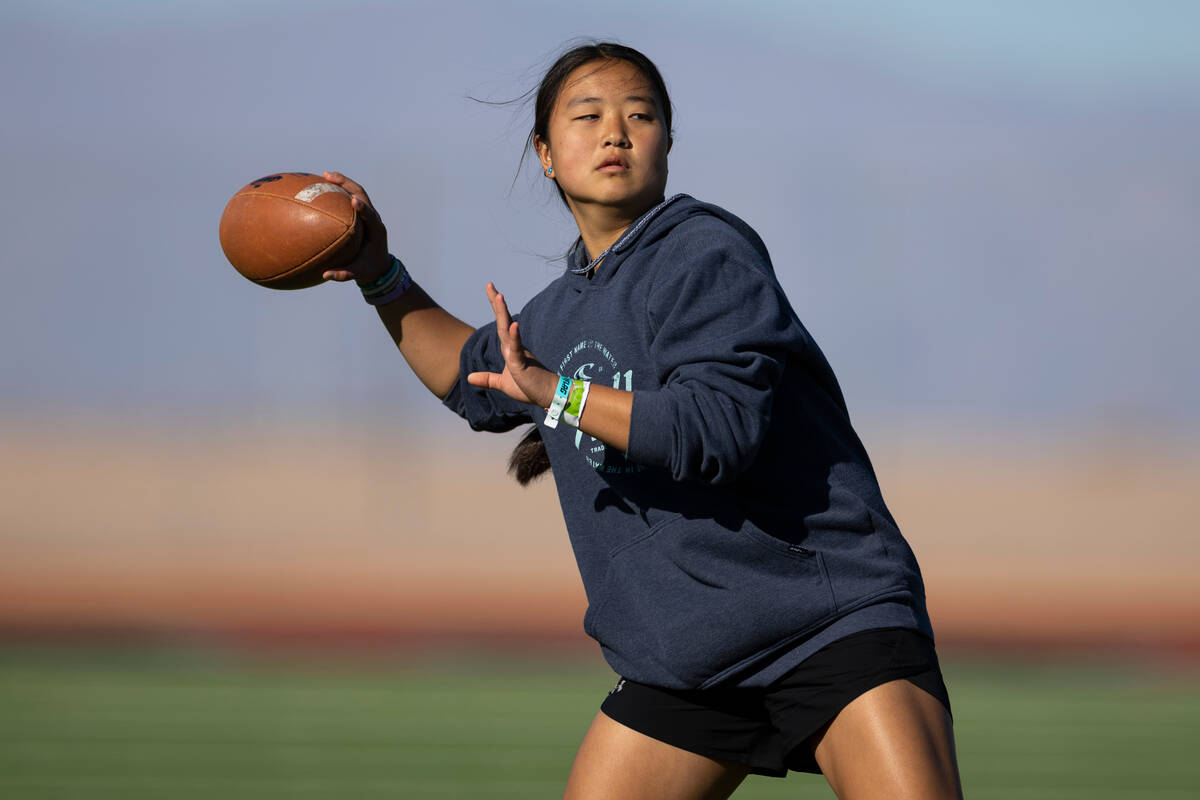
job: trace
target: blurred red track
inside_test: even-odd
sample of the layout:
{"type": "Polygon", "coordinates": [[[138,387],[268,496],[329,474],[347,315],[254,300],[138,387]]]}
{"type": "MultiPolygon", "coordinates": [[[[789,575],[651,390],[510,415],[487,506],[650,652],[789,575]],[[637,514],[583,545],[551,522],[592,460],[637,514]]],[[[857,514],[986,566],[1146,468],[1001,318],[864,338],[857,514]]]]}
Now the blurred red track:
{"type": "MultiPolygon", "coordinates": [[[[0,641],[39,639],[203,639],[264,647],[318,646],[393,647],[460,642],[593,648],[580,629],[585,603],[550,481],[523,492],[510,484],[500,469],[508,439],[497,439],[469,456],[371,437],[300,435],[293,431],[185,438],[128,431],[124,436],[94,431],[6,432],[0,526],[0,641]]],[[[1200,595],[1192,586],[1200,552],[1195,520],[1200,518],[1200,462],[1190,453],[1128,445],[1021,448],[1008,443],[936,445],[924,439],[877,446],[875,462],[891,506],[922,562],[935,629],[943,646],[1047,650],[1132,650],[1200,658],[1200,595]]]]}

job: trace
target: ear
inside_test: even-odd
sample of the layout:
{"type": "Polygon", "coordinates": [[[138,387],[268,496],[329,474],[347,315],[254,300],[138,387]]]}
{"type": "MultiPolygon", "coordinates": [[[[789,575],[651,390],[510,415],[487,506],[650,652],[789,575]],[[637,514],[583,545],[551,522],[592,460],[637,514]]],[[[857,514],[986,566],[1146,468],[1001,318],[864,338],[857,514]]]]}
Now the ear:
{"type": "Polygon", "coordinates": [[[669,135],[668,138],[667,153],[669,154],[673,145],[673,137],[669,135]]]}
{"type": "Polygon", "coordinates": [[[534,147],[541,165],[543,171],[549,168],[552,164],[550,153],[550,148],[549,143],[540,136],[535,135],[534,140],[534,147]]]}

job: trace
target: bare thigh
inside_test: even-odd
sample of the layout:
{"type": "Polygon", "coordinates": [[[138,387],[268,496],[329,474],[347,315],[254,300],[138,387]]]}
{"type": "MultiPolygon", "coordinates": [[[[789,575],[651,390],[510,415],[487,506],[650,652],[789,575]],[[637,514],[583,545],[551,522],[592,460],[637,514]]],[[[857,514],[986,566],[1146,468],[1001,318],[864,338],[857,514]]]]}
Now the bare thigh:
{"type": "Polygon", "coordinates": [[[962,797],[950,715],[937,699],[908,681],[902,679],[889,682],[868,691],[847,705],[816,739],[815,759],[840,800],[867,800],[872,797],[893,800],[958,800],[962,797]]]}
{"type": "Polygon", "coordinates": [[[585,736],[575,759],[566,788],[564,800],[724,800],[737,788],[748,772],[744,766],[710,759],[653,739],[616,722],[602,713],[598,713],[585,736]]]}

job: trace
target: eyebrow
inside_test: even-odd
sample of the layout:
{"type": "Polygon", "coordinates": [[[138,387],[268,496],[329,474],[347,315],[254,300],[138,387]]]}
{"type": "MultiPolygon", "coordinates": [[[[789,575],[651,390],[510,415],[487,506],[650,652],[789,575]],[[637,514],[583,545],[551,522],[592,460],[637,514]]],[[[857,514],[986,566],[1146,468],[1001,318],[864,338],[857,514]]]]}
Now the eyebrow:
{"type": "MultiPolygon", "coordinates": [[[[568,107],[591,103],[602,102],[603,98],[595,97],[583,97],[573,99],[567,102],[568,107]]],[[[625,102],[643,102],[652,105],[654,104],[654,100],[648,97],[640,95],[631,95],[624,98],[625,102]]]]}

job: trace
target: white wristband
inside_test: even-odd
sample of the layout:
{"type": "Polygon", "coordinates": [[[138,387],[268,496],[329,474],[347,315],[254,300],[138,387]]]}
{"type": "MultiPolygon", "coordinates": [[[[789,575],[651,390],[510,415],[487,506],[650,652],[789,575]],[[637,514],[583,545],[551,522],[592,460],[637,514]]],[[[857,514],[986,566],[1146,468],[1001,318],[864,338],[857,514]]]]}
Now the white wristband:
{"type": "Polygon", "coordinates": [[[567,404],[563,411],[561,418],[563,422],[575,428],[579,428],[580,421],[590,388],[590,382],[585,381],[581,381],[581,387],[575,387],[573,382],[572,388],[569,394],[573,395],[578,388],[579,394],[578,403],[576,404],[568,400],[567,404]]]}

